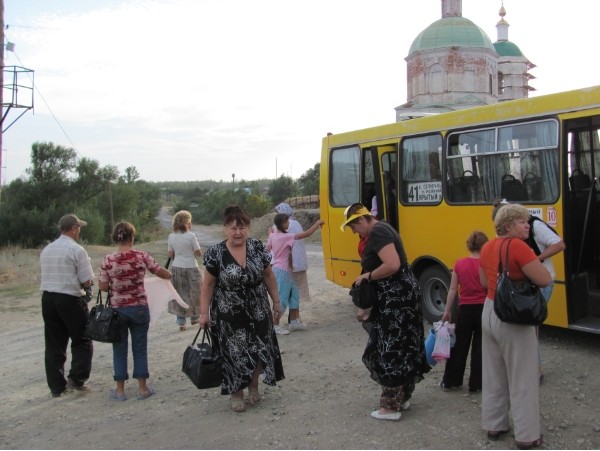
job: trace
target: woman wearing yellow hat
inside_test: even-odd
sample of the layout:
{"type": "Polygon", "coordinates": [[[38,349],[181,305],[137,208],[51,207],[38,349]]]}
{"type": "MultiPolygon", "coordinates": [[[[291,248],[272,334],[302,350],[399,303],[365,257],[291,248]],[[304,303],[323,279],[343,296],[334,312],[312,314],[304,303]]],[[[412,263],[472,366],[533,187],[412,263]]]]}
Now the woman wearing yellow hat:
{"type": "Polygon", "coordinates": [[[372,378],[382,386],[379,409],[370,413],[374,419],[397,421],[401,419],[401,411],[409,409],[411,397],[416,385],[430,369],[426,360],[424,344],[424,332],[420,308],[421,291],[415,278],[410,269],[401,239],[396,230],[385,221],[379,221],[361,204],[353,204],[345,210],[345,219],[340,229],[350,228],[353,233],[368,237],[367,243],[361,258],[362,274],[356,279],[355,284],[374,282],[376,286],[377,300],[370,312],[371,327],[369,333],[369,338],[362,359],[372,378]]]}

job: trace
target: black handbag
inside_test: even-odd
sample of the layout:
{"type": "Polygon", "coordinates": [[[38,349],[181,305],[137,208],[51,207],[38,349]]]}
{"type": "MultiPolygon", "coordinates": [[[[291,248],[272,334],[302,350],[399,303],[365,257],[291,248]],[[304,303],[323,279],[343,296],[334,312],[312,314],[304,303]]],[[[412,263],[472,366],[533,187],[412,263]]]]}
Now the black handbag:
{"type": "Polygon", "coordinates": [[[349,293],[355,306],[362,309],[368,309],[374,306],[377,301],[376,286],[375,282],[370,282],[367,280],[363,280],[359,285],[353,284],[351,288],[349,293]]]}
{"type": "Polygon", "coordinates": [[[539,288],[528,280],[520,282],[516,282],[508,278],[508,251],[511,240],[505,240],[506,243],[505,264],[502,263],[502,248],[504,241],[500,246],[498,272],[498,279],[494,304],[494,310],[499,319],[504,322],[525,325],[539,325],[543,323],[547,317],[547,304],[539,288]]]}
{"type": "Polygon", "coordinates": [[[222,359],[220,355],[213,350],[210,339],[210,335],[206,333],[206,329],[199,329],[191,345],[187,347],[183,355],[182,370],[190,379],[198,389],[204,389],[217,387],[221,385],[222,381],[222,359]],[[195,344],[201,330],[203,330],[202,342],[197,345],[195,344]],[[205,338],[209,338],[206,343],[205,338]]]}
{"type": "Polygon", "coordinates": [[[98,290],[97,300],[95,305],[91,308],[87,325],[85,331],[85,336],[95,341],[110,343],[114,343],[119,342],[121,338],[120,331],[119,316],[117,311],[110,306],[110,295],[107,296],[106,304],[102,302],[102,295],[100,290],[98,290]]]}

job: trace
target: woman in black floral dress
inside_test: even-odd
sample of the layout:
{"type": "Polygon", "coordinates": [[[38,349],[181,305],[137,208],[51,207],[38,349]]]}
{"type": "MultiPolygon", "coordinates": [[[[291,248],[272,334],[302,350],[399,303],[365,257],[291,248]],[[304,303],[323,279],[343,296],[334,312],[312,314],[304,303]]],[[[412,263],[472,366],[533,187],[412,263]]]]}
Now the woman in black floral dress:
{"type": "MultiPolygon", "coordinates": [[[[369,333],[369,338],[362,359],[372,378],[382,386],[382,394],[380,398],[380,409],[372,412],[371,416],[376,419],[398,421],[401,417],[401,411],[409,409],[409,402],[416,385],[430,369],[426,361],[424,345],[424,332],[420,306],[421,292],[416,279],[412,273],[399,235],[387,222],[376,220],[362,204],[352,204],[346,211],[342,231],[347,225],[355,233],[369,238],[361,258],[362,274],[356,279],[355,284],[366,283],[375,283],[377,300],[371,309],[369,319],[372,323],[369,333]]],[[[365,317],[364,311],[359,311],[358,318],[365,317]]]]}
{"type": "Polygon", "coordinates": [[[260,240],[248,238],[249,218],[238,205],[225,208],[223,223],[226,229],[227,239],[209,248],[204,255],[205,275],[201,289],[200,306],[200,327],[210,326],[210,333],[214,348],[220,353],[223,359],[223,380],[221,394],[231,396],[232,409],[237,412],[244,412],[246,406],[243,396],[243,389],[248,388],[248,403],[252,405],[260,401],[258,385],[260,373],[264,374],[264,383],[273,386],[284,377],[282,362],[277,340],[273,327],[273,316],[281,317],[281,310],[275,277],[270,264],[271,255],[260,240]],[[268,294],[274,301],[271,310],[268,294]]]}

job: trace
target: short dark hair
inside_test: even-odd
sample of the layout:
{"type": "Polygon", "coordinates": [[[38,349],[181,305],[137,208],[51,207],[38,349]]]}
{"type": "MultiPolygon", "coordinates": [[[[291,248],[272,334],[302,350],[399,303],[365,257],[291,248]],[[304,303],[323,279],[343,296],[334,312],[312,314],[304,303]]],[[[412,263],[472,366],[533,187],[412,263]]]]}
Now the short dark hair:
{"type": "Polygon", "coordinates": [[[227,225],[234,222],[238,226],[243,226],[241,225],[250,226],[250,219],[246,213],[237,205],[231,205],[226,207],[223,214],[223,225],[227,225]]]}
{"type": "Polygon", "coordinates": [[[284,213],[279,213],[275,215],[274,219],[274,223],[277,229],[283,233],[287,233],[287,231],[283,226],[285,222],[289,219],[288,215],[284,213]]]}
{"type": "Polygon", "coordinates": [[[113,230],[112,237],[113,242],[118,243],[125,243],[132,242],[136,234],[136,230],[133,224],[124,221],[116,224],[113,230]]]}

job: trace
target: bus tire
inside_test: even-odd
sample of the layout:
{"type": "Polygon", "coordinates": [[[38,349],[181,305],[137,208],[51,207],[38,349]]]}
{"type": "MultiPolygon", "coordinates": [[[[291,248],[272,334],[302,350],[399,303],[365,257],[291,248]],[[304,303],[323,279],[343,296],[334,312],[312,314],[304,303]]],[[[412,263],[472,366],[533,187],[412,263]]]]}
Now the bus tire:
{"type": "Polygon", "coordinates": [[[422,312],[424,319],[432,323],[440,320],[444,312],[445,308],[448,291],[450,284],[450,276],[446,270],[438,266],[432,266],[425,269],[419,277],[419,284],[422,290],[422,312]]]}

